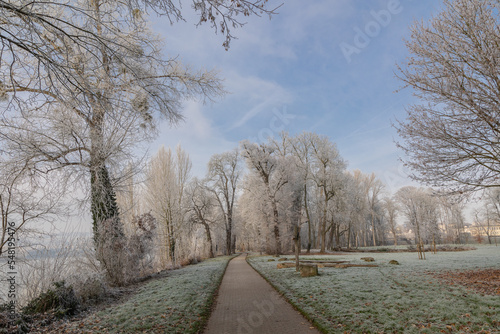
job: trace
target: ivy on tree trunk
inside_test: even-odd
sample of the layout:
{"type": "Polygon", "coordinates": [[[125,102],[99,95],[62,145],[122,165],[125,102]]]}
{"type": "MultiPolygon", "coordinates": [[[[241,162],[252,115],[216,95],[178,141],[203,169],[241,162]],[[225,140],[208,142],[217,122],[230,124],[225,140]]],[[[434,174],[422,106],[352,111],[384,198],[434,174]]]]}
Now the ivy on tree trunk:
{"type": "MultiPolygon", "coordinates": [[[[104,221],[111,218],[119,218],[119,212],[116,200],[116,194],[111,183],[108,170],[104,164],[102,164],[91,170],[91,210],[93,222],[94,241],[98,244],[99,236],[99,226],[104,221]]],[[[117,224],[114,229],[114,237],[120,237],[124,235],[118,219],[117,224]]]]}

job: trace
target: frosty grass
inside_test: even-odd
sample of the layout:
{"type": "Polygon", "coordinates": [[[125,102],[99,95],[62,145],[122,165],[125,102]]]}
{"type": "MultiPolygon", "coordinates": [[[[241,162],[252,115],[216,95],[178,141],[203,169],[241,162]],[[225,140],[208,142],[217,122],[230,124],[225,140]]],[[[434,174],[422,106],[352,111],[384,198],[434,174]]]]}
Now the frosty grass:
{"type": "Polygon", "coordinates": [[[447,285],[427,274],[429,272],[494,268],[500,268],[500,247],[490,246],[480,246],[475,251],[426,253],[426,260],[418,260],[417,253],[352,253],[334,256],[301,256],[301,259],[311,259],[346,260],[354,264],[366,264],[360,257],[373,257],[378,268],[368,268],[354,267],[342,269],[336,268],[319,268],[320,277],[301,278],[294,268],[276,269],[277,262],[268,262],[272,257],[251,257],[248,262],[265,277],[293,304],[319,327],[324,333],[500,333],[500,296],[480,295],[458,285],[447,285]],[[389,260],[397,260],[401,265],[390,265],[389,260]]]}
{"type": "Polygon", "coordinates": [[[221,280],[228,262],[232,257],[226,256],[207,260],[200,263],[169,272],[167,277],[153,281],[143,286],[137,293],[124,303],[111,307],[85,319],[83,323],[73,324],[88,333],[95,332],[108,333],[197,333],[203,325],[209,313],[211,302],[221,280]]]}

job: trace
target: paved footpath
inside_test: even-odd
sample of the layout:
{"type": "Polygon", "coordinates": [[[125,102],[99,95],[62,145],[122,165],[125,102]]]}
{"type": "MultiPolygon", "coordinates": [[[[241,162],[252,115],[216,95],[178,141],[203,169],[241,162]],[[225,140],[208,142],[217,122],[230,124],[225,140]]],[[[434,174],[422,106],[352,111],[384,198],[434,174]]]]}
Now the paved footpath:
{"type": "Polygon", "coordinates": [[[231,260],[227,268],[221,284],[215,307],[208,322],[205,334],[288,334],[319,334],[320,332],[316,329],[297,311],[280,296],[245,260],[247,255],[243,254],[231,260]]]}

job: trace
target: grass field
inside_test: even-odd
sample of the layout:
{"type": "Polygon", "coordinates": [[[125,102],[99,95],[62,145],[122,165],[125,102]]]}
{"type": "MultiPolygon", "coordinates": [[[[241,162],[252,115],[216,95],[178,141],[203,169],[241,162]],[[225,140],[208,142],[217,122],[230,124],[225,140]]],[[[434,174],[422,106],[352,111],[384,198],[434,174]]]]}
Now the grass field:
{"type": "Polygon", "coordinates": [[[483,246],[474,251],[426,253],[427,260],[418,260],[416,253],[353,253],[330,256],[303,256],[302,259],[313,259],[344,260],[354,264],[364,264],[360,257],[373,257],[379,266],[375,268],[319,268],[320,277],[301,278],[294,268],[284,269],[276,269],[277,262],[267,262],[273,257],[251,257],[248,262],[280,291],[283,295],[303,313],[315,322],[324,333],[500,333],[500,290],[491,294],[482,294],[456,282],[452,286],[454,273],[466,271],[481,271],[489,269],[500,269],[500,247],[491,246],[483,246]],[[435,277],[445,275],[451,280],[445,281],[435,277]],[[388,262],[393,259],[398,261],[401,265],[392,265],[388,262]]]}
{"type": "Polygon", "coordinates": [[[227,256],[207,260],[195,265],[188,266],[180,269],[170,271],[167,277],[154,280],[146,284],[127,301],[106,309],[90,316],[81,321],[71,323],[59,329],[60,332],[69,333],[197,333],[207,320],[215,292],[219,285],[228,262],[232,258],[227,256]]]}

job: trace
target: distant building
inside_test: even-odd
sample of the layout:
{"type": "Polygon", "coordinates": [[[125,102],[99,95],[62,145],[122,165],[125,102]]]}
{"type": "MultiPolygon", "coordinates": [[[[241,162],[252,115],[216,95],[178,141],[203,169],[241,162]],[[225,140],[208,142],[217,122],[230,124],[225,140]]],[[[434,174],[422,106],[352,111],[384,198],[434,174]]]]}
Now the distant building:
{"type": "Polygon", "coordinates": [[[493,242],[500,239],[500,223],[495,222],[490,224],[484,223],[476,222],[466,226],[464,229],[465,232],[470,234],[474,238],[479,239],[479,238],[483,241],[488,241],[488,239],[493,242]]]}

